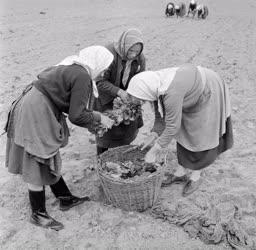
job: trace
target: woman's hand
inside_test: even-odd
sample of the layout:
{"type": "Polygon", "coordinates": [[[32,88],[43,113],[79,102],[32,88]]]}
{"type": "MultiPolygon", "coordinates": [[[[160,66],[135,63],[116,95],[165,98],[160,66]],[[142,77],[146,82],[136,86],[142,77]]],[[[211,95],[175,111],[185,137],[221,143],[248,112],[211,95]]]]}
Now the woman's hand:
{"type": "Polygon", "coordinates": [[[145,157],[145,162],[150,163],[163,163],[165,160],[166,150],[163,148],[157,143],[155,143],[153,147],[149,150],[145,157]]]}
{"type": "Polygon", "coordinates": [[[115,121],[106,116],[102,114],[101,115],[101,124],[105,127],[109,129],[112,128],[113,125],[115,121]]]}
{"type": "Polygon", "coordinates": [[[122,100],[124,103],[128,103],[129,101],[129,96],[127,92],[121,89],[120,88],[117,94],[122,100]]]}
{"type": "Polygon", "coordinates": [[[153,145],[155,141],[158,137],[158,134],[155,132],[151,132],[150,135],[148,135],[140,145],[141,150],[143,150],[148,147],[153,146],[153,145]]]}

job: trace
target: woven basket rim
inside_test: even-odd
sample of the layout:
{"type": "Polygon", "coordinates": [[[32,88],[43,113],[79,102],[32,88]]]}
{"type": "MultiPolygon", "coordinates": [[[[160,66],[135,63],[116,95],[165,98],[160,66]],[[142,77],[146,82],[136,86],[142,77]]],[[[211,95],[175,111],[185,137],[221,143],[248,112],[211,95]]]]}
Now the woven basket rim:
{"type": "Polygon", "coordinates": [[[115,147],[117,148],[112,148],[105,152],[101,155],[99,156],[99,160],[96,168],[99,176],[102,177],[103,177],[112,182],[120,184],[139,184],[141,183],[146,181],[144,180],[148,180],[155,177],[157,175],[163,174],[162,173],[166,164],[166,162],[162,165],[157,167],[155,172],[154,172],[147,176],[142,177],[138,176],[139,177],[135,179],[133,178],[129,178],[127,182],[127,179],[117,179],[113,177],[110,176],[103,171],[102,170],[100,166],[100,162],[102,158],[107,152],[114,151],[118,148],[118,149],[123,148],[131,148],[137,145],[124,145],[126,146],[115,147]]]}
{"type": "Polygon", "coordinates": [[[129,178],[127,182],[127,179],[120,179],[122,178],[117,179],[106,174],[103,174],[103,172],[98,171],[98,175],[112,182],[114,182],[120,184],[127,184],[125,185],[134,184],[139,184],[143,183],[147,180],[154,178],[156,175],[160,175],[163,171],[163,167],[159,167],[155,172],[150,174],[150,175],[143,177],[137,176],[139,177],[135,179],[133,178],[129,178]]]}

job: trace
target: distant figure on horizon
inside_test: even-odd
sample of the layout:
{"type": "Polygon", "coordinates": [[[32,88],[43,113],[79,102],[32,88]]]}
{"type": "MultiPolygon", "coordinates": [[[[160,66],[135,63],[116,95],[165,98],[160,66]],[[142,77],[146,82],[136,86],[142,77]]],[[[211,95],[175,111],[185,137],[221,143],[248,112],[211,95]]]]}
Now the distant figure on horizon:
{"type": "Polygon", "coordinates": [[[208,15],[209,14],[208,7],[204,5],[198,5],[197,10],[197,14],[198,18],[205,19],[208,15]]]}
{"type": "Polygon", "coordinates": [[[189,4],[187,15],[188,17],[191,12],[191,15],[192,13],[193,19],[195,15],[197,10],[197,2],[195,0],[191,0],[189,4]]]}
{"type": "Polygon", "coordinates": [[[175,11],[177,18],[179,17],[183,17],[186,13],[186,5],[184,3],[180,3],[180,4],[175,5],[175,11]]]}
{"type": "Polygon", "coordinates": [[[174,3],[170,2],[169,2],[166,7],[165,12],[165,14],[167,17],[172,16],[175,14],[175,7],[174,3]]]}

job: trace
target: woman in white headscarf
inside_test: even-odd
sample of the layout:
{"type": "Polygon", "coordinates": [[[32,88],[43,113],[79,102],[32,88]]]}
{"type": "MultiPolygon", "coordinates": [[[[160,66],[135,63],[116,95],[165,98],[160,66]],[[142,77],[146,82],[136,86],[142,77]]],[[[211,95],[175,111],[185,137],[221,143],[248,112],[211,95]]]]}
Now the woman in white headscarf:
{"type": "Polygon", "coordinates": [[[233,143],[233,136],[231,122],[231,113],[229,92],[227,86],[221,79],[218,74],[211,70],[203,67],[187,64],[179,67],[163,69],[158,71],[149,71],[143,72],[133,77],[130,82],[127,92],[135,99],[143,100],[152,102],[158,100],[158,110],[152,131],[151,138],[144,146],[145,147],[153,142],[154,144],[145,157],[146,162],[153,162],[157,161],[162,152],[174,138],[177,142],[177,154],[179,166],[175,172],[163,183],[167,185],[180,182],[184,182],[183,196],[189,195],[197,189],[201,183],[201,170],[211,164],[216,158],[221,153],[232,147],[233,143]],[[190,169],[192,173],[188,179],[185,169],[190,169]]]}
{"type": "Polygon", "coordinates": [[[72,195],[60,173],[61,165],[61,161],[59,149],[67,145],[68,141],[69,133],[64,114],[67,114],[70,121],[75,125],[86,128],[95,122],[101,123],[110,129],[114,121],[98,112],[92,111],[92,105],[91,101],[93,96],[98,97],[98,92],[95,83],[95,81],[100,74],[109,67],[113,59],[113,55],[105,48],[101,46],[91,46],[80,51],[79,55],[70,56],[57,65],[48,68],[40,73],[37,80],[33,81],[13,103],[10,110],[6,127],[7,137],[6,160],[6,164],[8,171],[14,174],[21,174],[25,182],[28,183],[29,197],[32,211],[30,222],[38,226],[59,230],[63,228],[63,224],[53,219],[47,212],[45,206],[45,185],[50,185],[51,190],[59,201],[59,206],[61,210],[67,210],[72,207],[80,204],[89,199],[89,197],[80,198],[72,195]]]}

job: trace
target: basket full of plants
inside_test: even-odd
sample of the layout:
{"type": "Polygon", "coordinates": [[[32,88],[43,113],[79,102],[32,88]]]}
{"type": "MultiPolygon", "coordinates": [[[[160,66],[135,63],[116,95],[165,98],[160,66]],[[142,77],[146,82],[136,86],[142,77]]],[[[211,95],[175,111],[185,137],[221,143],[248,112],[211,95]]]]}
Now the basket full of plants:
{"type": "Polygon", "coordinates": [[[97,168],[97,172],[106,197],[111,204],[122,209],[129,211],[143,211],[153,206],[157,199],[159,194],[163,176],[164,163],[162,164],[157,164],[145,163],[144,158],[147,150],[140,150],[138,146],[130,145],[110,149],[101,155],[100,155],[97,168]]]}

